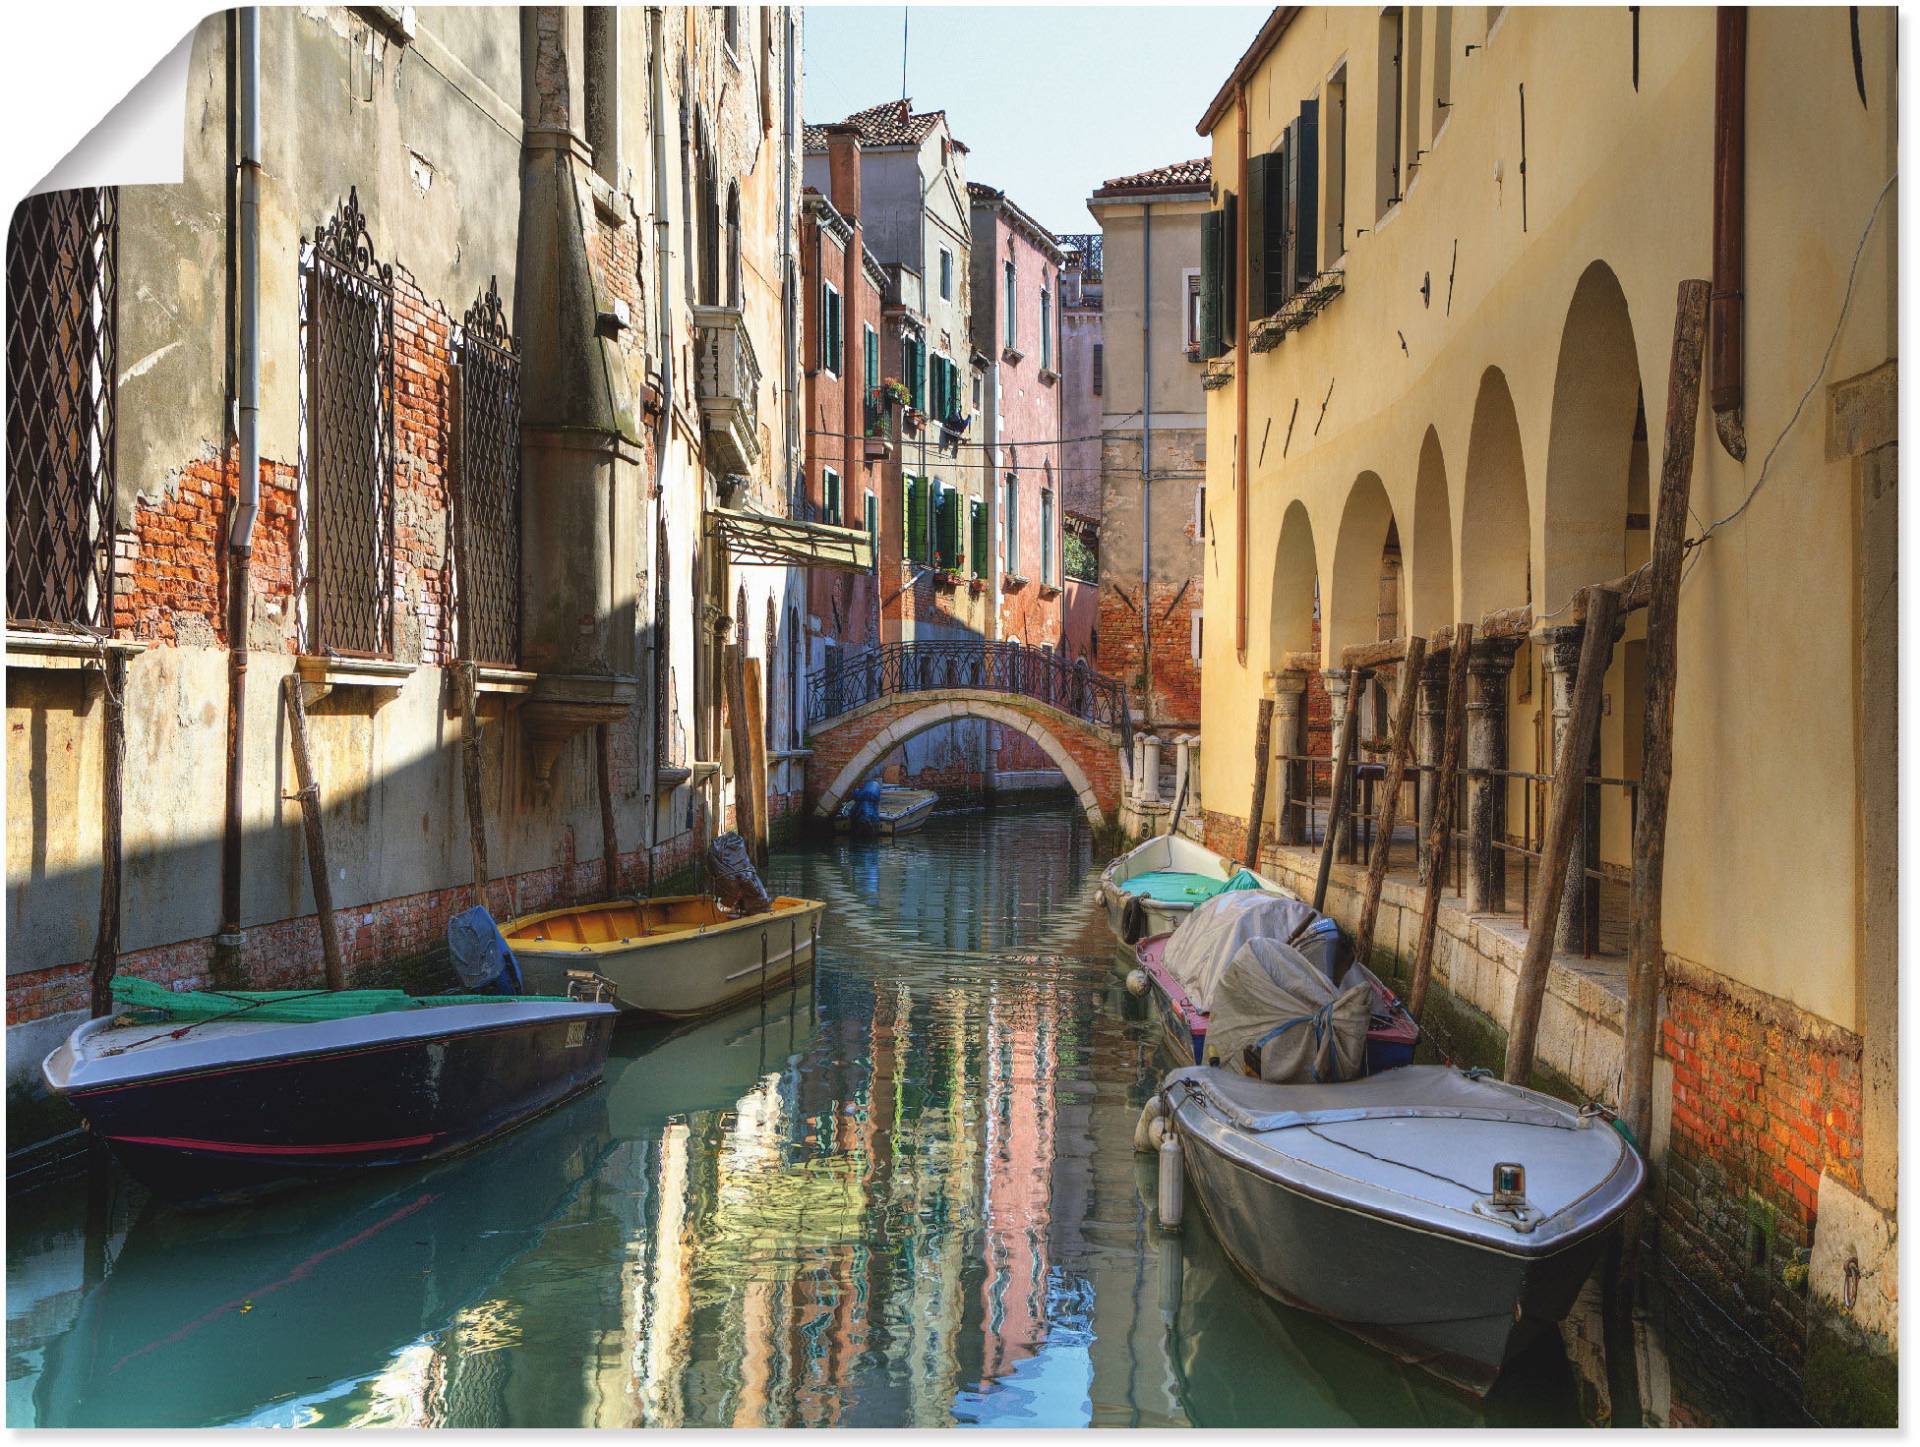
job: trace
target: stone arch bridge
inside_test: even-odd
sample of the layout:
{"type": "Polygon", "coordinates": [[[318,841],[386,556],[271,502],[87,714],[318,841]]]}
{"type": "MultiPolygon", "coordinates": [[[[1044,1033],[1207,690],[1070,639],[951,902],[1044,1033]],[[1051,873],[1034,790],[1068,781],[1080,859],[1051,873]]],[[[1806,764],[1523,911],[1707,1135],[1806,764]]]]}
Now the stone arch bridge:
{"type": "Polygon", "coordinates": [[[808,678],[809,742],[814,755],[807,773],[808,806],[816,817],[829,818],[846,796],[899,744],[935,726],[967,718],[992,721],[1027,734],[1061,769],[1091,823],[1098,827],[1117,822],[1131,766],[1132,732],[1124,685],[1050,651],[1016,643],[939,641],[883,644],[814,672],[808,678]]]}

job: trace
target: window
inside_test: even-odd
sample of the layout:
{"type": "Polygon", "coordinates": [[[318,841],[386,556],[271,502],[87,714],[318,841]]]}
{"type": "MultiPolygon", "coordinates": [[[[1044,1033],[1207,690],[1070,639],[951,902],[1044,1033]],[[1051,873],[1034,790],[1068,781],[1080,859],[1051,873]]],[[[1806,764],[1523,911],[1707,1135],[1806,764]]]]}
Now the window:
{"type": "Polygon", "coordinates": [[[1304,101],[1296,118],[1288,125],[1284,147],[1286,170],[1284,185],[1285,202],[1282,278],[1284,296],[1289,298],[1310,285],[1317,274],[1319,108],[1318,101],[1304,101]]]}
{"type": "Polygon", "coordinates": [[[1402,9],[1396,6],[1383,9],[1380,19],[1378,50],[1376,138],[1376,217],[1382,216],[1400,199],[1402,187],[1402,168],[1401,79],[1403,30],[1402,9]]]}
{"type": "Polygon", "coordinates": [[[864,517],[870,548],[877,569],[879,554],[879,526],[877,497],[871,489],[864,491],[864,517]]]}
{"type": "Polygon", "coordinates": [[[835,526],[842,524],[842,482],[838,473],[830,468],[824,468],[822,491],[826,522],[835,526]]]}
{"type": "Polygon", "coordinates": [[[1195,611],[1191,616],[1190,652],[1194,663],[1202,662],[1204,633],[1203,615],[1200,611],[1195,611]]]}
{"type": "Polygon", "coordinates": [[[968,499],[969,517],[969,539],[973,577],[983,578],[987,575],[989,555],[989,542],[987,528],[987,513],[980,498],[974,497],[968,499]]]}
{"type": "Polygon", "coordinates": [[[943,482],[935,482],[934,549],[935,566],[957,571],[961,565],[961,497],[955,488],[943,482]]]}
{"type": "Polygon", "coordinates": [[[924,478],[908,476],[903,478],[904,509],[904,545],[909,561],[923,563],[928,561],[928,527],[926,485],[924,478]]]}
{"type": "Polygon", "coordinates": [[[1018,478],[1016,473],[1007,473],[1004,483],[1003,529],[1003,550],[1005,571],[1009,574],[1018,576],[1019,559],[1018,550],[1018,478]]]}
{"type": "Polygon", "coordinates": [[[736,182],[729,184],[726,218],[726,257],[728,305],[737,308],[743,305],[741,266],[741,231],[739,189],[736,182]]]}
{"type": "Polygon", "coordinates": [[[1054,499],[1052,489],[1042,489],[1040,496],[1040,581],[1044,584],[1051,584],[1055,581],[1053,563],[1053,515],[1054,499]]]}
{"type": "Polygon", "coordinates": [[[1052,370],[1052,337],[1053,331],[1052,308],[1052,298],[1049,289],[1043,286],[1040,291],[1040,334],[1041,348],[1040,365],[1043,370],[1052,370]]]}
{"type": "MultiPolygon", "coordinates": [[[[1185,290],[1184,323],[1184,344],[1190,354],[1197,352],[1201,338],[1201,273],[1196,267],[1183,271],[1183,283],[1185,290]]],[[[1100,389],[1097,381],[1094,389],[1097,394],[1100,389]]]]}
{"type": "Polygon", "coordinates": [[[1437,137],[1444,125],[1449,111],[1450,75],[1452,44],[1452,6],[1437,6],[1434,11],[1433,60],[1433,92],[1430,105],[1430,137],[1437,137]]]}
{"type": "Polygon", "coordinates": [[[1324,170],[1326,186],[1326,201],[1323,232],[1324,251],[1331,262],[1343,255],[1346,249],[1345,235],[1347,126],[1346,121],[1347,68],[1343,63],[1326,85],[1324,170]]]}
{"type": "Polygon", "coordinates": [[[902,367],[904,374],[902,380],[908,388],[911,406],[916,410],[925,410],[925,390],[923,381],[925,344],[922,338],[909,335],[902,339],[902,367]]]}
{"type": "Polygon", "coordinates": [[[939,291],[942,299],[949,300],[953,299],[953,271],[954,257],[951,251],[943,246],[939,248],[938,276],[939,280],[939,291]]]}
{"type": "Polygon", "coordinates": [[[458,337],[459,461],[454,473],[454,566],[463,659],[516,668],[520,630],[521,439],[520,357],[512,342],[506,311],[496,288],[491,285],[465,313],[458,337]]]}
{"type": "Polygon", "coordinates": [[[616,7],[604,5],[584,6],[585,90],[585,138],[591,150],[593,169],[617,190],[622,186],[619,150],[619,98],[617,74],[617,36],[616,7]]]}
{"type": "Polygon", "coordinates": [[[740,51],[740,6],[723,6],[722,11],[724,40],[729,50],[737,57],[740,51]]]}
{"type": "MultiPolygon", "coordinates": [[[[1101,395],[1103,391],[1104,373],[1104,343],[1094,343],[1091,348],[1091,390],[1094,395],[1101,395]]],[[[1194,325],[1193,336],[1197,341],[1197,301],[1198,293],[1196,276],[1194,289],[1190,300],[1194,309],[1194,325]]]]}
{"type": "Polygon", "coordinates": [[[821,341],[820,368],[837,376],[842,370],[843,317],[841,295],[830,283],[822,281],[821,341]]]}
{"type": "Polygon", "coordinates": [[[1017,330],[1016,325],[1016,269],[1012,259],[1008,259],[1004,265],[1003,306],[1004,318],[1004,348],[1016,351],[1017,330]]]}
{"type": "Polygon", "coordinates": [[[1234,193],[1226,192],[1220,208],[1203,213],[1201,219],[1201,246],[1202,256],[1200,322],[1201,355],[1206,358],[1218,357],[1226,352],[1235,324],[1235,293],[1237,202],[1234,193]]]}
{"type": "Polygon", "coordinates": [[[881,382],[880,363],[879,335],[871,325],[863,323],[864,359],[864,382],[870,406],[881,382]]]}
{"type": "Polygon", "coordinates": [[[1194,533],[1197,540],[1204,540],[1206,536],[1206,486],[1202,484],[1195,489],[1194,533]]]}
{"type": "Polygon", "coordinates": [[[116,378],[118,191],[112,188],[61,189],[27,198],[16,208],[7,254],[7,614],[9,622],[111,628],[116,378]]]}

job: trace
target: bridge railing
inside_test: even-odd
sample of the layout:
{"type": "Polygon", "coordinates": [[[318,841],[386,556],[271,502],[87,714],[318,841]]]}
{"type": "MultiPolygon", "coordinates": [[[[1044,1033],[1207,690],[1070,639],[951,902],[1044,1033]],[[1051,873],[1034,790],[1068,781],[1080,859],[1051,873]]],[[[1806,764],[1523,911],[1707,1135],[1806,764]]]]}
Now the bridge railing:
{"type": "Polygon", "coordinates": [[[886,696],[950,689],[973,689],[1030,698],[1089,723],[1117,730],[1124,749],[1131,750],[1131,726],[1125,684],[1049,650],[1011,642],[919,641],[879,645],[816,670],[808,676],[808,723],[818,724],[886,696]]]}

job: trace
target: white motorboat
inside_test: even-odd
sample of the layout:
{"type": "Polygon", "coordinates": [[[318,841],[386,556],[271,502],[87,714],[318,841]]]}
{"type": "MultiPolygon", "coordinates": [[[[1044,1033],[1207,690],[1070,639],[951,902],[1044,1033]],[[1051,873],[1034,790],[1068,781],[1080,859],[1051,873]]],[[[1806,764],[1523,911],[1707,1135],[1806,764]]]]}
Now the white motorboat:
{"type": "Polygon", "coordinates": [[[1147,840],[1109,863],[1103,873],[1098,895],[1114,935],[1123,944],[1132,945],[1145,938],[1173,931],[1199,903],[1230,889],[1251,888],[1288,896],[1291,892],[1269,878],[1180,835],[1163,835],[1147,840]]]}
{"type": "Polygon", "coordinates": [[[1445,1066],[1412,1065],[1341,1084],[1280,1086],[1210,1066],[1171,1071],[1162,1085],[1163,1110],[1181,1146],[1187,1183],[1231,1260],[1270,1296],[1330,1318],[1380,1347],[1483,1395],[1524,1345],[1565,1317],[1612,1228],[1645,1184],[1642,1159],[1604,1119],[1537,1092],[1445,1066]]]}

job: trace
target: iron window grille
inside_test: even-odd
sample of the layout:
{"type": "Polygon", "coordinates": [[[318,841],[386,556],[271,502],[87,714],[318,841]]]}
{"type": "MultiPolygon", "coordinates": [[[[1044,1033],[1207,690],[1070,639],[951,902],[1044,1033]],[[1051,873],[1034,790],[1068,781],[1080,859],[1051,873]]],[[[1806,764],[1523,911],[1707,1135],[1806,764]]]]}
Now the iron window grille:
{"type": "Polygon", "coordinates": [[[308,543],[311,566],[310,650],[317,653],[379,658],[393,656],[394,528],[394,301],[391,263],[377,262],[355,189],[312,242],[308,275],[308,543]]]}
{"type": "Polygon", "coordinates": [[[459,345],[460,453],[453,495],[458,556],[457,605],[463,658],[509,668],[518,665],[520,640],[521,464],[520,362],[495,279],[464,315],[459,345]]]}
{"type": "Polygon", "coordinates": [[[118,194],[112,187],[49,192],[28,198],[17,208],[8,246],[7,457],[7,611],[9,623],[104,630],[110,628],[114,494],[118,194]]]}

